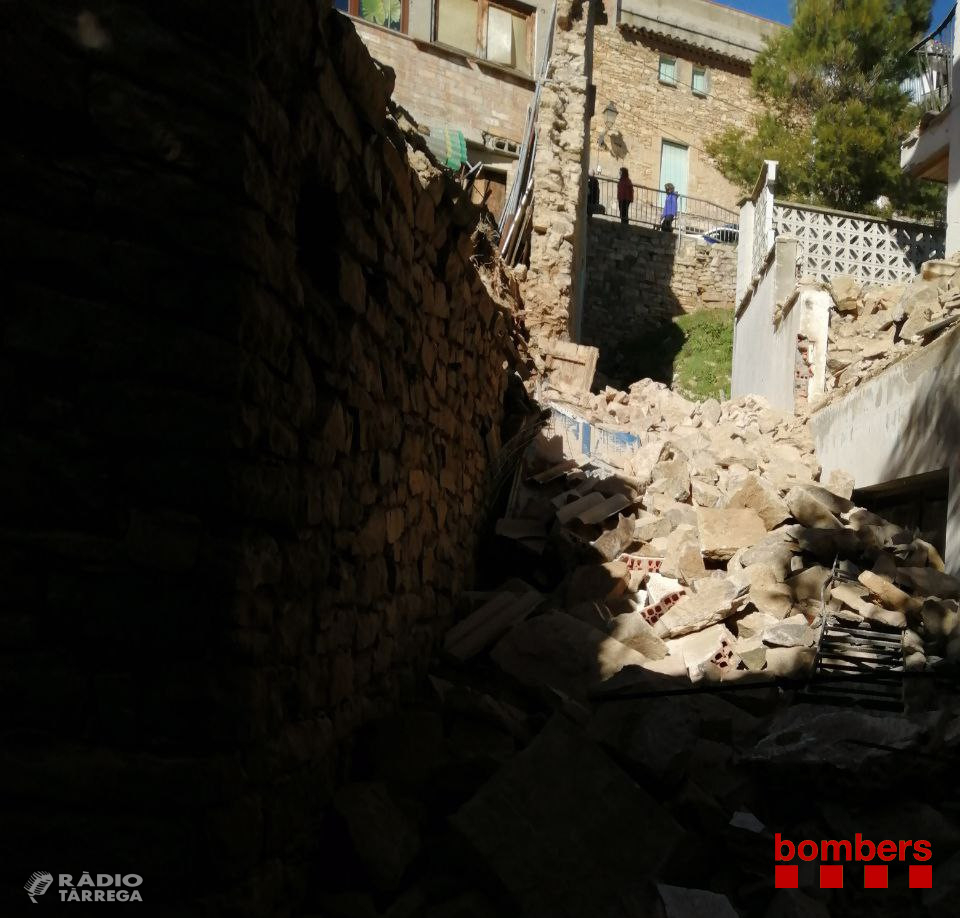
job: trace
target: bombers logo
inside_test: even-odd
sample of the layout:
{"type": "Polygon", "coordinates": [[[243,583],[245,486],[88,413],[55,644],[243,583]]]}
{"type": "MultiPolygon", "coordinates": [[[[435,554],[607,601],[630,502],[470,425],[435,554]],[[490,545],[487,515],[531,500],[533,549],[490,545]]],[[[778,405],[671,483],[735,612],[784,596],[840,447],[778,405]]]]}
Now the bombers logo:
{"type": "Polygon", "coordinates": [[[798,888],[798,865],[781,863],[798,859],[805,862],[826,861],[834,863],[821,863],[819,867],[819,888],[844,888],[844,862],[863,863],[863,888],[888,888],[888,861],[909,864],[909,888],[932,889],[932,865],[928,863],[932,857],[932,844],[927,840],[885,840],[875,843],[856,832],[853,842],[846,840],[824,840],[818,842],[808,839],[795,843],[775,833],[775,888],[798,888]]]}

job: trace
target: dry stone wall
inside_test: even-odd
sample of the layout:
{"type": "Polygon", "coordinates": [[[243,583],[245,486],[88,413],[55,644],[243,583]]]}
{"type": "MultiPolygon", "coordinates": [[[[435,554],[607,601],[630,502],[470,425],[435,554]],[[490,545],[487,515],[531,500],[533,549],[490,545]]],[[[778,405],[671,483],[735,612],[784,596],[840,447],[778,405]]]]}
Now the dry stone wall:
{"type": "Polygon", "coordinates": [[[604,349],[615,346],[625,336],[647,327],[654,327],[678,315],[704,308],[733,308],[736,280],[737,248],[724,244],[711,244],[688,237],[680,237],[594,215],[589,224],[584,316],[584,342],[600,347],[602,370],[604,349]]]}
{"type": "Polygon", "coordinates": [[[24,879],[35,869],[141,874],[143,902],[188,914],[285,915],[306,893],[318,816],[335,776],[337,744],[408,691],[449,619],[453,596],[465,585],[491,457],[497,455],[514,350],[514,319],[483,283],[483,248],[472,235],[479,214],[388,111],[392,74],[374,64],[349,21],[325,5],[298,0],[206,4],[117,2],[72,5],[38,0],[7,9],[11,38],[0,57],[8,115],[0,155],[9,190],[0,206],[0,265],[7,283],[0,364],[11,391],[3,434],[3,679],[7,703],[1,771],[7,866],[24,879]]]}
{"type": "Polygon", "coordinates": [[[559,0],[552,52],[539,103],[537,127],[537,151],[533,169],[534,178],[532,232],[528,273],[523,286],[526,324],[533,338],[576,338],[580,320],[581,292],[578,286],[586,246],[586,175],[589,153],[586,148],[589,118],[588,102],[592,67],[593,3],[580,0],[559,0]]]}

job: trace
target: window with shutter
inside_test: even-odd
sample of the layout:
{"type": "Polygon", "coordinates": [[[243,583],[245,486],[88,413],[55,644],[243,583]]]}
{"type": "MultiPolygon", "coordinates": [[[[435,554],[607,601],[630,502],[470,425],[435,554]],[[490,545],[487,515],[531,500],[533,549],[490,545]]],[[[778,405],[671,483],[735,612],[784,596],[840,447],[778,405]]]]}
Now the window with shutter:
{"type": "Polygon", "coordinates": [[[692,92],[697,95],[704,96],[708,95],[708,78],[706,68],[700,67],[694,67],[692,78],[692,92]]]}
{"type": "Polygon", "coordinates": [[[660,82],[670,85],[676,85],[676,59],[661,55],[659,65],[659,78],[660,82]]]}

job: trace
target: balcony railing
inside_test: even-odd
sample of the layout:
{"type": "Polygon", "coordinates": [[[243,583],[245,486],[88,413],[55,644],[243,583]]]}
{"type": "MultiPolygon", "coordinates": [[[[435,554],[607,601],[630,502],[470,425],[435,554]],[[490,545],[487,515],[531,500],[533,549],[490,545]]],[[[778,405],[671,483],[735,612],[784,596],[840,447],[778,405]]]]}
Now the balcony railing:
{"type": "MultiPolygon", "coordinates": [[[[675,231],[700,235],[725,226],[736,227],[738,219],[737,212],[706,200],[678,194],[678,211],[674,226],[675,231]]],[[[634,184],[634,199],[628,210],[628,222],[635,224],[655,228],[660,226],[666,195],[663,190],[634,184]]],[[[617,197],[617,180],[597,177],[599,188],[599,203],[605,215],[619,219],[620,215],[617,197]]]]}
{"type": "Polygon", "coordinates": [[[901,86],[924,112],[939,113],[945,109],[951,98],[952,84],[952,65],[955,5],[940,24],[934,30],[911,49],[915,72],[901,86]]]}

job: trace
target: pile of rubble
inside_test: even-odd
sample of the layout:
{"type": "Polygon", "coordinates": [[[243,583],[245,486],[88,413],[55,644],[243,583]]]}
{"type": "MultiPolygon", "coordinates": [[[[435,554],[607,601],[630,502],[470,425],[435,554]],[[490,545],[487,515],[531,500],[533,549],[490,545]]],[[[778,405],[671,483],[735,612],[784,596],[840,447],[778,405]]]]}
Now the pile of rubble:
{"type": "Polygon", "coordinates": [[[513,493],[510,515],[496,529],[528,557],[530,580],[498,593],[450,630],[446,650],[462,662],[491,647],[493,659],[507,674],[525,684],[547,684],[582,698],[616,675],[615,686],[653,674],[693,681],[803,676],[812,666],[823,627],[830,620],[853,629],[903,630],[908,669],[960,657],[960,628],[956,622],[960,582],[944,573],[943,561],[932,544],[854,504],[850,499],[852,481],[838,474],[824,487],[803,422],[770,409],[759,399],[693,404],[657,383],[645,381],[612,398],[602,395],[596,415],[627,419],[642,443],[618,471],[590,459],[558,456],[561,437],[534,444],[526,472],[513,493]],[[539,564],[567,571],[560,584],[547,594],[535,590],[539,564]]]}
{"type": "MultiPolygon", "coordinates": [[[[461,617],[448,632],[427,689],[402,713],[369,726],[359,741],[350,781],[337,793],[324,850],[335,851],[319,913],[343,917],[609,916],[823,918],[870,908],[855,876],[841,890],[820,890],[815,864],[800,864],[800,890],[773,890],[773,837],[834,838],[861,832],[897,838],[906,831],[933,841],[939,880],[921,899],[888,889],[890,912],[947,916],[960,883],[960,812],[949,801],[960,738],[960,705],[940,699],[939,710],[877,711],[816,705],[806,682],[826,628],[902,642],[908,671],[960,657],[959,581],[944,573],[940,555],[925,539],[852,504],[850,481],[838,476],[823,484],[803,422],[770,409],[759,399],[695,404],[647,380],[624,392],[579,398],[592,417],[624,423],[635,439],[616,465],[564,449],[565,434],[548,429],[528,448],[492,540],[500,549],[497,588],[464,594],[461,617]],[[924,780],[901,782],[897,813],[888,819],[875,805],[892,778],[922,761],[924,780]]],[[[862,672],[877,664],[854,650],[845,665],[862,672]]]]}
{"type": "Polygon", "coordinates": [[[933,341],[960,319],[960,253],[951,259],[925,262],[921,274],[909,282],[887,285],[862,285],[849,276],[835,276],[828,285],[835,306],[830,320],[826,389],[845,389],[858,384],[898,360],[933,341]]]}

